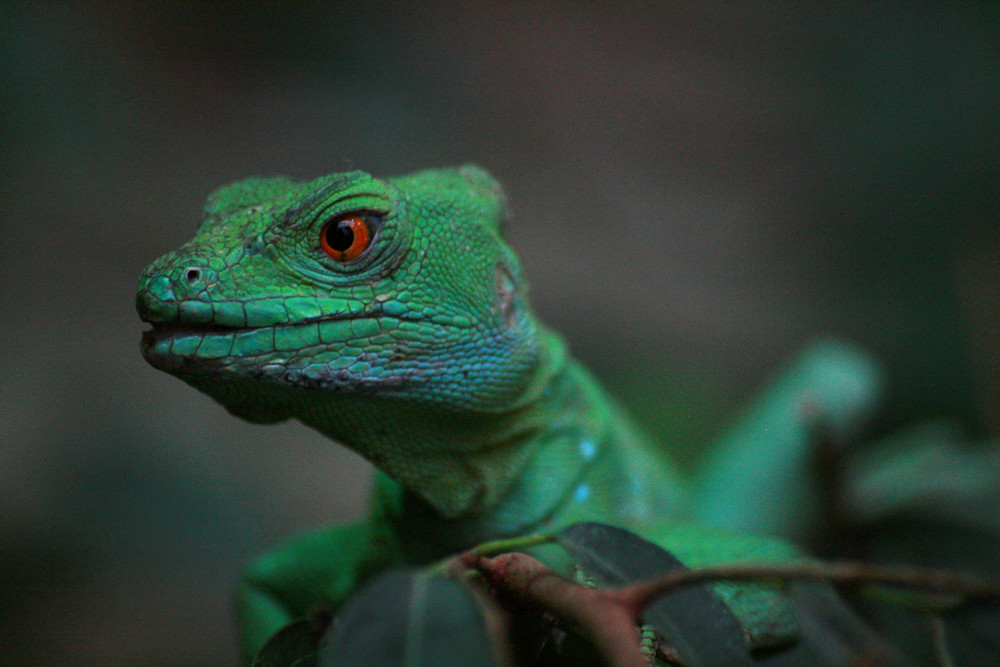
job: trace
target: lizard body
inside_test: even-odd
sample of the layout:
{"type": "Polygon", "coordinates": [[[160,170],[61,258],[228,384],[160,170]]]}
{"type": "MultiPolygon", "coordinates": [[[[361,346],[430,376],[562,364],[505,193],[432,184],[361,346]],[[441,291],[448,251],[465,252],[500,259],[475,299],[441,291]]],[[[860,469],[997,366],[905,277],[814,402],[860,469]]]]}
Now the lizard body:
{"type": "MultiPolygon", "coordinates": [[[[195,238],[147,267],[139,282],[137,308],[152,329],[143,335],[142,352],[148,361],[216,399],[237,416],[261,424],[296,418],[368,458],[379,470],[371,518],[356,525],[321,529],[293,538],[252,565],[240,592],[244,649],[249,656],[277,629],[321,601],[336,607],[372,575],[393,565],[428,562],[489,539],[563,527],[577,521],[596,520],[637,530],[693,565],[760,552],[789,557],[795,553],[780,543],[714,537],[708,531],[686,539],[691,513],[687,483],[566,349],[564,341],[533,316],[518,259],[500,235],[507,207],[501,187],[482,169],[467,166],[381,180],[357,171],[304,182],[278,178],[245,180],[211,195],[195,238]]],[[[753,585],[730,591],[730,603],[755,599],[753,585]]],[[[743,611],[744,626],[752,625],[753,609],[743,611]]],[[[794,628],[774,631],[786,640],[794,628]]]]}

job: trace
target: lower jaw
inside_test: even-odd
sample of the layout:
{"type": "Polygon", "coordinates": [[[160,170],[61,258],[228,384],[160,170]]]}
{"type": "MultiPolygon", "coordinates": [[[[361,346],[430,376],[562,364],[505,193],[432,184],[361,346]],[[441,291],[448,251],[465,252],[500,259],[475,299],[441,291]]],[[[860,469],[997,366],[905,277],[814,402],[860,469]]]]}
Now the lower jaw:
{"type": "Polygon", "coordinates": [[[273,350],[273,333],[267,329],[224,332],[182,332],[154,329],[143,333],[140,345],[141,353],[148,363],[157,369],[185,379],[202,378],[228,382],[242,382],[251,381],[261,384],[292,385],[310,385],[309,377],[297,382],[302,369],[295,373],[288,355],[273,350]]]}
{"type": "Polygon", "coordinates": [[[230,355],[227,349],[224,354],[213,352],[213,348],[221,352],[226,336],[230,338],[229,345],[230,350],[232,334],[183,334],[160,332],[152,330],[143,333],[140,345],[141,353],[148,363],[158,369],[173,373],[182,370],[195,371],[200,368],[206,370],[223,365],[223,360],[230,355]]]}
{"type": "Polygon", "coordinates": [[[252,383],[259,386],[265,385],[317,391],[348,393],[397,390],[408,381],[407,375],[374,371],[368,365],[363,368],[348,368],[352,363],[367,364],[365,360],[354,352],[345,353],[338,345],[328,343],[317,345],[323,352],[315,357],[297,350],[280,351],[275,349],[276,328],[198,331],[155,327],[143,333],[140,347],[143,357],[155,368],[190,382],[198,381],[252,383]]]}

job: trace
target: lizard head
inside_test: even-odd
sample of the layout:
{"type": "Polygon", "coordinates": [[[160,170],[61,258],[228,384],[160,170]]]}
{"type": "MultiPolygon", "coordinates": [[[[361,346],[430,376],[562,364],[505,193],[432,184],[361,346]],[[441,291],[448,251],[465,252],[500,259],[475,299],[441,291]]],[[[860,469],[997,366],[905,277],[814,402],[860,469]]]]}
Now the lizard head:
{"type": "Polygon", "coordinates": [[[297,418],[364,454],[378,465],[388,457],[402,458],[383,450],[404,440],[402,433],[430,447],[473,449],[472,416],[516,412],[530,393],[541,391],[536,371],[547,351],[525,299],[526,287],[515,255],[500,236],[506,208],[501,186],[480,168],[467,166],[381,180],[360,172],[337,174],[302,183],[282,178],[248,179],[211,194],[195,238],[149,265],[140,278],[136,308],[151,328],[142,337],[141,350],[148,362],[210,395],[238,416],[258,423],[297,418]]]}
{"type": "Polygon", "coordinates": [[[465,410],[496,406],[518,395],[526,367],[533,362],[532,322],[524,302],[525,287],[515,255],[499,236],[506,209],[501,187],[479,167],[467,167],[422,172],[398,179],[380,180],[360,172],[331,175],[304,183],[281,178],[248,179],[211,194],[195,238],[147,267],[140,280],[136,304],[142,319],[153,326],[142,338],[142,352],[148,362],[197,386],[243,417],[260,422],[290,418],[304,391],[394,396],[465,410]]]}

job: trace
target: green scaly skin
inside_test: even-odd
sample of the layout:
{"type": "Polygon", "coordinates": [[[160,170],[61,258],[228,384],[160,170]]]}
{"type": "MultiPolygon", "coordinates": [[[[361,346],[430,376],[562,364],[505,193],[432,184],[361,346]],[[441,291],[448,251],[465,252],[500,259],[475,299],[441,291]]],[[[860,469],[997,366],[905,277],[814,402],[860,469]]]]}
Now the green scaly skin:
{"type": "MultiPolygon", "coordinates": [[[[141,276],[136,303],[143,320],[153,325],[141,342],[145,359],[221,402],[231,413],[253,422],[270,423],[295,418],[362,454],[380,469],[370,519],[355,525],[322,529],[295,537],[251,566],[239,593],[243,647],[249,657],[278,628],[320,603],[336,607],[369,577],[394,564],[427,562],[486,540],[563,527],[580,520],[597,520],[633,529],[668,547],[688,564],[764,552],[787,558],[791,552],[770,542],[684,538],[687,494],[681,478],[583,368],[568,355],[563,340],[539,322],[530,309],[518,260],[500,235],[507,208],[501,187],[479,167],[467,166],[381,180],[360,172],[336,174],[305,183],[276,178],[246,180],[212,194],[194,240],[154,262],[141,276]],[[336,261],[321,249],[320,239],[325,222],[352,213],[364,215],[374,236],[369,248],[352,261],[336,261]]],[[[774,625],[773,634],[788,639],[787,613],[761,611],[747,587],[729,587],[730,599],[750,600],[749,611],[737,612],[745,625],[774,625]]]]}

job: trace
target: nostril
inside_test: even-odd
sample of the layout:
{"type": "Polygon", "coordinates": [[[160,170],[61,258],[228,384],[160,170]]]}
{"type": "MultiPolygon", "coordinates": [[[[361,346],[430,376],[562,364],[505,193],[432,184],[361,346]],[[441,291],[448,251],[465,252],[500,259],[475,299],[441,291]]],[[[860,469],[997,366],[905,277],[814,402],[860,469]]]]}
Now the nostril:
{"type": "Polygon", "coordinates": [[[202,276],[202,272],[200,268],[196,267],[189,267],[185,273],[185,279],[188,284],[191,285],[200,281],[202,276]]]}

